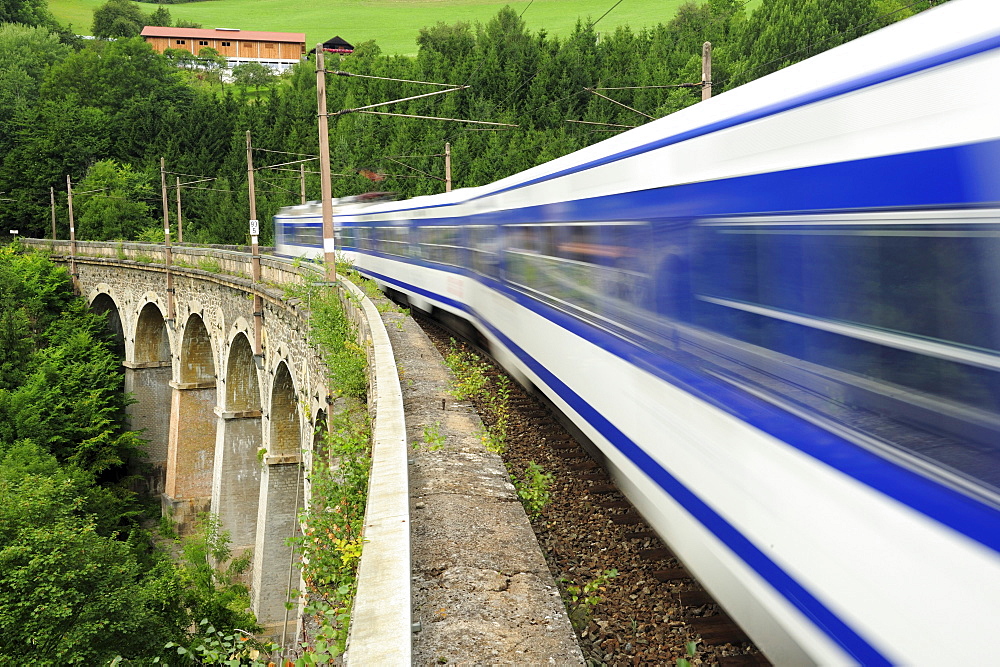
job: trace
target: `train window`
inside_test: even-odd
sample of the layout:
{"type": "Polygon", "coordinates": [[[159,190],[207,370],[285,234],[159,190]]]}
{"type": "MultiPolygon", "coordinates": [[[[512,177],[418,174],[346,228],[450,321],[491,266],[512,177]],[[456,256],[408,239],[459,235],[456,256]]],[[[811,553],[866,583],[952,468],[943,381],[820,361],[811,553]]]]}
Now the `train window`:
{"type": "Polygon", "coordinates": [[[566,229],[557,249],[558,256],[570,260],[582,262],[595,262],[598,256],[596,252],[601,246],[599,238],[600,227],[595,225],[570,225],[566,229]]]}
{"type": "Polygon", "coordinates": [[[387,254],[398,256],[408,256],[408,240],[409,228],[400,226],[394,226],[390,227],[379,227],[379,239],[381,251],[387,254]]]}
{"type": "Polygon", "coordinates": [[[526,225],[511,225],[504,228],[505,240],[506,246],[510,251],[525,252],[534,252],[534,227],[526,225]]]}
{"type": "Polygon", "coordinates": [[[905,389],[995,413],[1000,400],[1000,323],[996,316],[996,268],[1000,263],[1000,217],[989,217],[985,212],[923,213],[917,214],[883,214],[712,221],[699,225],[694,256],[695,320],[704,327],[741,340],[885,386],[905,389]]]}
{"type": "Polygon", "coordinates": [[[363,250],[374,250],[371,232],[373,231],[368,227],[355,227],[355,232],[356,248],[363,250]]]}
{"type": "Polygon", "coordinates": [[[458,266],[462,264],[462,254],[464,249],[460,244],[460,228],[448,226],[425,226],[417,228],[421,257],[433,262],[458,266]]]}
{"type": "Polygon", "coordinates": [[[612,319],[619,324],[632,325],[639,319],[646,319],[643,310],[650,280],[643,258],[650,241],[650,229],[648,223],[621,223],[609,224],[574,223],[559,225],[513,225],[505,228],[507,245],[506,268],[509,280],[535,292],[561,307],[567,306],[612,319]]]}
{"type": "Polygon", "coordinates": [[[341,226],[338,231],[340,244],[340,246],[346,248],[356,248],[355,230],[353,227],[341,226]]]}
{"type": "Polygon", "coordinates": [[[285,235],[285,242],[301,246],[322,246],[322,229],[321,225],[314,223],[307,223],[299,221],[294,221],[286,224],[285,235]]]}
{"type": "Polygon", "coordinates": [[[469,226],[468,231],[468,244],[471,255],[471,268],[478,273],[487,276],[496,276],[498,263],[498,241],[497,226],[469,226]]]}

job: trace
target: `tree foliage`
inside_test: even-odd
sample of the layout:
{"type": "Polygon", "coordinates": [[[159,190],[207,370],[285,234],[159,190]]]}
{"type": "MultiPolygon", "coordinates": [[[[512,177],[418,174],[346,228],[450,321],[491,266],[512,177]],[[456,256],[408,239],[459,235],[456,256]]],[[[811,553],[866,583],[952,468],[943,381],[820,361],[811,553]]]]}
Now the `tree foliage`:
{"type": "Polygon", "coordinates": [[[29,26],[55,27],[56,22],[49,11],[46,0],[0,0],[0,24],[14,23],[29,26]]]}
{"type": "Polygon", "coordinates": [[[138,7],[129,0],[107,0],[107,2],[94,10],[94,17],[92,27],[92,34],[96,37],[104,39],[129,38],[138,36],[149,19],[138,7]]]}
{"type": "Polygon", "coordinates": [[[124,239],[136,239],[140,231],[156,225],[148,200],[156,200],[149,174],[137,172],[129,165],[120,163],[115,160],[103,160],[93,164],[77,187],[82,192],[91,193],[80,197],[79,212],[78,237],[85,240],[124,239]]]}
{"type": "MultiPolygon", "coordinates": [[[[419,31],[417,57],[384,56],[375,42],[359,43],[351,56],[328,55],[328,68],[383,78],[327,77],[328,109],[332,112],[428,93],[429,88],[397,79],[470,85],[464,91],[392,104],[379,110],[396,113],[517,124],[516,129],[353,113],[330,117],[335,196],[354,195],[377,187],[413,196],[442,191],[444,142],[451,143],[455,187],[478,186],[599,141],[629,126],[639,125],[700,102],[702,42],[714,44],[713,81],[715,94],[919,11],[937,0],[913,4],[907,0],[764,0],[750,13],[740,0],[708,0],[683,5],[670,21],[649,28],[604,31],[584,20],[564,38],[529,31],[516,11],[506,7],[485,24],[435,24],[419,31]],[[626,107],[588,92],[586,88],[618,88],[604,93],[626,107]],[[386,174],[377,186],[359,172],[386,174]]],[[[216,58],[199,59],[185,50],[159,56],[139,38],[92,42],[72,53],[43,35],[34,39],[22,65],[0,70],[0,188],[18,203],[0,208],[0,222],[35,236],[46,234],[49,186],[64,193],[66,174],[79,182],[95,164],[113,160],[137,174],[155,174],[161,156],[172,171],[218,178],[214,184],[184,190],[185,240],[243,244],[249,215],[244,134],[250,129],[255,147],[312,156],[318,154],[314,61],[304,61],[280,79],[258,63],[240,65],[231,72],[236,86],[225,86],[226,77],[204,68],[216,58]]],[[[257,179],[257,218],[268,219],[278,207],[298,202],[298,174],[260,170],[257,179]]],[[[125,0],[110,0],[105,6],[136,25],[152,20],[125,0]]],[[[134,208],[135,220],[117,222],[106,232],[125,237],[146,227],[143,207],[134,208]]],[[[256,166],[288,161],[284,155],[259,153],[256,166]]],[[[319,198],[318,178],[307,175],[307,198],[319,198]]],[[[60,213],[60,235],[66,236],[65,213],[60,213]]],[[[271,231],[265,224],[261,241],[268,244],[271,231]]],[[[154,22],[166,23],[166,12],[159,11],[154,22]]],[[[0,62],[5,37],[0,31],[0,62]]]]}
{"type": "Polygon", "coordinates": [[[233,82],[245,90],[251,87],[257,87],[270,85],[275,79],[273,71],[269,68],[257,62],[249,62],[235,66],[232,71],[233,82]]]}

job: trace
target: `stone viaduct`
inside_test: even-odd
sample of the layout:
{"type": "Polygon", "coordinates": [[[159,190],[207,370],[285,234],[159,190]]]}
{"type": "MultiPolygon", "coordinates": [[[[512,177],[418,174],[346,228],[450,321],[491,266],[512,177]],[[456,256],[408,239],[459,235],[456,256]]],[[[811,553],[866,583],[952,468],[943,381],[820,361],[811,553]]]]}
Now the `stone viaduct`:
{"type": "Polygon", "coordinates": [[[107,312],[123,359],[126,389],[135,397],[129,413],[131,425],[149,441],[149,491],[161,496],[164,515],[174,518],[182,534],[189,531],[198,513],[210,511],[218,516],[222,529],[230,532],[233,555],[253,550],[251,586],[253,609],[260,623],[276,638],[287,628],[293,637],[295,616],[284,608],[290,588],[299,588],[299,576],[288,541],[298,530],[297,513],[309,496],[308,474],[316,433],[324,428],[329,412],[330,391],[320,359],[306,341],[306,305],[283,297],[279,284],[300,281],[310,268],[261,257],[261,282],[253,284],[247,254],[211,248],[174,248],[169,272],[163,246],[114,243],[77,243],[71,260],[70,242],[33,241],[32,245],[50,250],[57,261],[70,262],[76,288],[96,311],[107,312]],[[261,304],[259,350],[255,350],[255,303],[261,304]]]}

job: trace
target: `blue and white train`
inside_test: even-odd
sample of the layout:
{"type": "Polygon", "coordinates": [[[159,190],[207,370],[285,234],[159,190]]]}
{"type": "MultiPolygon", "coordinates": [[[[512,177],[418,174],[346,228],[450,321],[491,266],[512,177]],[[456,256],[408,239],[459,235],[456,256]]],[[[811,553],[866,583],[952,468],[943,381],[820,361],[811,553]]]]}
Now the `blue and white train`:
{"type": "MultiPolygon", "coordinates": [[[[419,307],[462,316],[480,331],[498,360],[553,401],[599,447],[618,483],[653,527],[775,664],[983,663],[1000,655],[1000,217],[1000,4],[993,0],[954,1],[654,122],[491,185],[398,202],[337,203],[340,242],[358,269],[419,307]]],[[[318,212],[292,208],[275,218],[279,229],[318,225],[318,212]]],[[[296,233],[308,246],[279,245],[279,253],[318,252],[319,232],[296,233]]]]}

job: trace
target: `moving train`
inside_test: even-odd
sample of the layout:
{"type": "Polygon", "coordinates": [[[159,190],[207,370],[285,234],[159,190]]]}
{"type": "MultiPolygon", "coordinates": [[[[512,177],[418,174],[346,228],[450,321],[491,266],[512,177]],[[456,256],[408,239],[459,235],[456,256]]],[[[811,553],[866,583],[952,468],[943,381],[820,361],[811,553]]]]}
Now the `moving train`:
{"type": "MultiPolygon", "coordinates": [[[[493,184],[402,201],[337,201],[334,209],[340,247],[362,272],[416,307],[464,318],[486,340],[495,359],[558,406],[599,449],[618,484],[661,537],[775,664],[978,664],[1000,656],[1000,376],[1000,4],[993,0],[954,1],[666,117],[493,184]]],[[[319,205],[286,208],[275,218],[278,253],[304,255],[320,253],[319,205]]]]}

